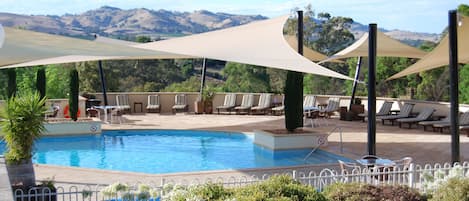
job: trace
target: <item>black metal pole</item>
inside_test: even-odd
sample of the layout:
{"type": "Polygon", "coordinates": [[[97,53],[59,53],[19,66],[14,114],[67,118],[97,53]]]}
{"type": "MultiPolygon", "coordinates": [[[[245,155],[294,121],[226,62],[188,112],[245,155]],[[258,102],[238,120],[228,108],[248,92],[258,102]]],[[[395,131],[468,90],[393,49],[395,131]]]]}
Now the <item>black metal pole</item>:
{"type": "Polygon", "coordinates": [[[304,36],[303,32],[304,28],[303,17],[303,11],[297,11],[298,15],[298,31],[297,35],[298,39],[297,41],[298,49],[298,53],[301,55],[303,55],[303,42],[304,36]]]}
{"type": "Polygon", "coordinates": [[[200,96],[200,100],[202,100],[202,97],[204,96],[202,96],[205,85],[206,69],[206,58],[204,58],[203,61],[203,63],[201,75],[201,81],[200,94],[199,98],[200,96]]]}
{"type": "Polygon", "coordinates": [[[376,155],[376,118],[375,120],[376,112],[376,94],[375,90],[376,80],[376,75],[375,71],[376,67],[377,47],[377,24],[369,24],[369,46],[368,57],[369,61],[368,82],[368,155],[376,155]]]}
{"type": "Polygon", "coordinates": [[[456,10],[450,10],[449,13],[449,27],[448,31],[449,39],[449,58],[450,80],[450,105],[451,103],[450,112],[451,124],[450,128],[451,136],[451,155],[452,163],[458,162],[460,161],[459,122],[458,115],[459,111],[458,92],[459,94],[458,85],[458,59],[457,24],[457,14],[456,10]]]}
{"type": "Polygon", "coordinates": [[[98,65],[100,76],[102,89],[104,102],[104,106],[107,106],[108,104],[106,88],[106,84],[104,72],[102,66],[102,62],[100,59],[98,62],[98,65]]]}
{"type": "Polygon", "coordinates": [[[349,110],[351,109],[353,102],[355,98],[355,95],[358,82],[360,72],[361,68],[361,63],[362,57],[360,57],[362,56],[358,57],[358,61],[357,61],[355,77],[353,84],[352,93],[350,101],[349,110]]]}

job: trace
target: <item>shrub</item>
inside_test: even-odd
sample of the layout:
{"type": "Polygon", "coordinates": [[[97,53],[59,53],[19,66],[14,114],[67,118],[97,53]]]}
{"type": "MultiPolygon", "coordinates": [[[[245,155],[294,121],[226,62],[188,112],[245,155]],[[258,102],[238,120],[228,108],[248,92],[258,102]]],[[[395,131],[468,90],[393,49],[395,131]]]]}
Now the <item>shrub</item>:
{"type": "Polygon", "coordinates": [[[469,179],[467,178],[462,179],[456,178],[452,178],[437,188],[433,195],[433,197],[429,200],[434,201],[456,201],[454,200],[463,201],[469,201],[469,179]]]}
{"type": "Polygon", "coordinates": [[[426,198],[421,196],[416,190],[409,188],[405,186],[378,186],[378,187],[366,184],[354,183],[342,184],[344,183],[338,183],[327,186],[323,193],[326,198],[332,201],[379,201],[383,200],[410,201],[415,201],[426,200],[426,198]]]}
{"type": "Polygon", "coordinates": [[[234,194],[234,198],[239,201],[246,200],[279,200],[292,201],[296,200],[313,201],[324,201],[326,200],[324,196],[316,191],[314,188],[304,185],[294,180],[290,177],[286,175],[280,176],[273,176],[267,181],[256,184],[250,185],[236,189],[234,194]]]}

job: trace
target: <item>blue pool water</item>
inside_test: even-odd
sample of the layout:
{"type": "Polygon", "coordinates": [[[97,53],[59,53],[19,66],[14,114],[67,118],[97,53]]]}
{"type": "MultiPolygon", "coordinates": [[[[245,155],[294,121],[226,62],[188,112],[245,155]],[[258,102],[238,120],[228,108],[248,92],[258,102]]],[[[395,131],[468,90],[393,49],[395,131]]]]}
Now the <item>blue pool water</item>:
{"type": "MultiPolygon", "coordinates": [[[[237,133],[202,131],[158,130],[133,130],[131,131],[105,131],[100,135],[90,135],[51,137],[42,137],[35,143],[34,163],[113,170],[152,173],[167,173],[215,170],[238,169],[283,166],[289,166],[307,164],[336,163],[338,159],[348,160],[340,156],[320,150],[316,151],[307,161],[302,160],[311,150],[272,151],[253,144],[253,136],[237,133]]],[[[0,153],[4,152],[5,146],[4,142],[0,142],[0,153]]]]}

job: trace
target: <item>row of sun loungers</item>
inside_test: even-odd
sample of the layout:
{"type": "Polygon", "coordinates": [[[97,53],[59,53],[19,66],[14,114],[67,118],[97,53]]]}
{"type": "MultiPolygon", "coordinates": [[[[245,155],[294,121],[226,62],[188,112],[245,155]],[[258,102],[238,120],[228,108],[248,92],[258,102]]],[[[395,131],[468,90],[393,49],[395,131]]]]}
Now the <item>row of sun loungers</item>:
{"type": "MultiPolygon", "coordinates": [[[[376,113],[376,119],[381,120],[383,125],[384,125],[386,121],[390,121],[392,126],[396,121],[400,128],[404,125],[408,124],[408,128],[410,128],[414,125],[421,125],[426,132],[428,127],[432,127],[434,132],[435,131],[443,132],[443,130],[450,127],[450,117],[448,116],[440,120],[432,120],[432,115],[436,110],[430,107],[426,107],[422,108],[420,112],[416,116],[412,116],[412,111],[414,107],[414,103],[405,103],[402,107],[401,111],[397,114],[391,114],[391,110],[393,102],[384,102],[378,113],[376,113]]],[[[460,130],[466,132],[469,136],[469,111],[460,114],[459,119],[460,130]]],[[[359,114],[359,116],[365,118],[367,114],[359,114]]]]}

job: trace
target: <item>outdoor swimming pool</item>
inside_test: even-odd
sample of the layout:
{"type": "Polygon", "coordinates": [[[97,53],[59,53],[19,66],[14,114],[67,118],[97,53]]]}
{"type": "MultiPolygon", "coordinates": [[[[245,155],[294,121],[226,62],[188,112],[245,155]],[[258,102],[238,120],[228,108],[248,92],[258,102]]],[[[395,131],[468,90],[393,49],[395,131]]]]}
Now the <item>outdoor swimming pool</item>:
{"type": "MultiPolygon", "coordinates": [[[[254,168],[301,165],[306,164],[336,163],[338,159],[347,160],[346,158],[327,152],[318,150],[306,161],[302,160],[311,150],[272,151],[253,144],[253,136],[238,133],[224,132],[177,130],[131,130],[129,131],[105,131],[100,135],[91,135],[48,137],[43,137],[38,140],[35,146],[34,163],[112,170],[151,173],[167,173],[200,171],[254,168]]],[[[0,152],[4,152],[4,142],[0,142],[0,152]]]]}

